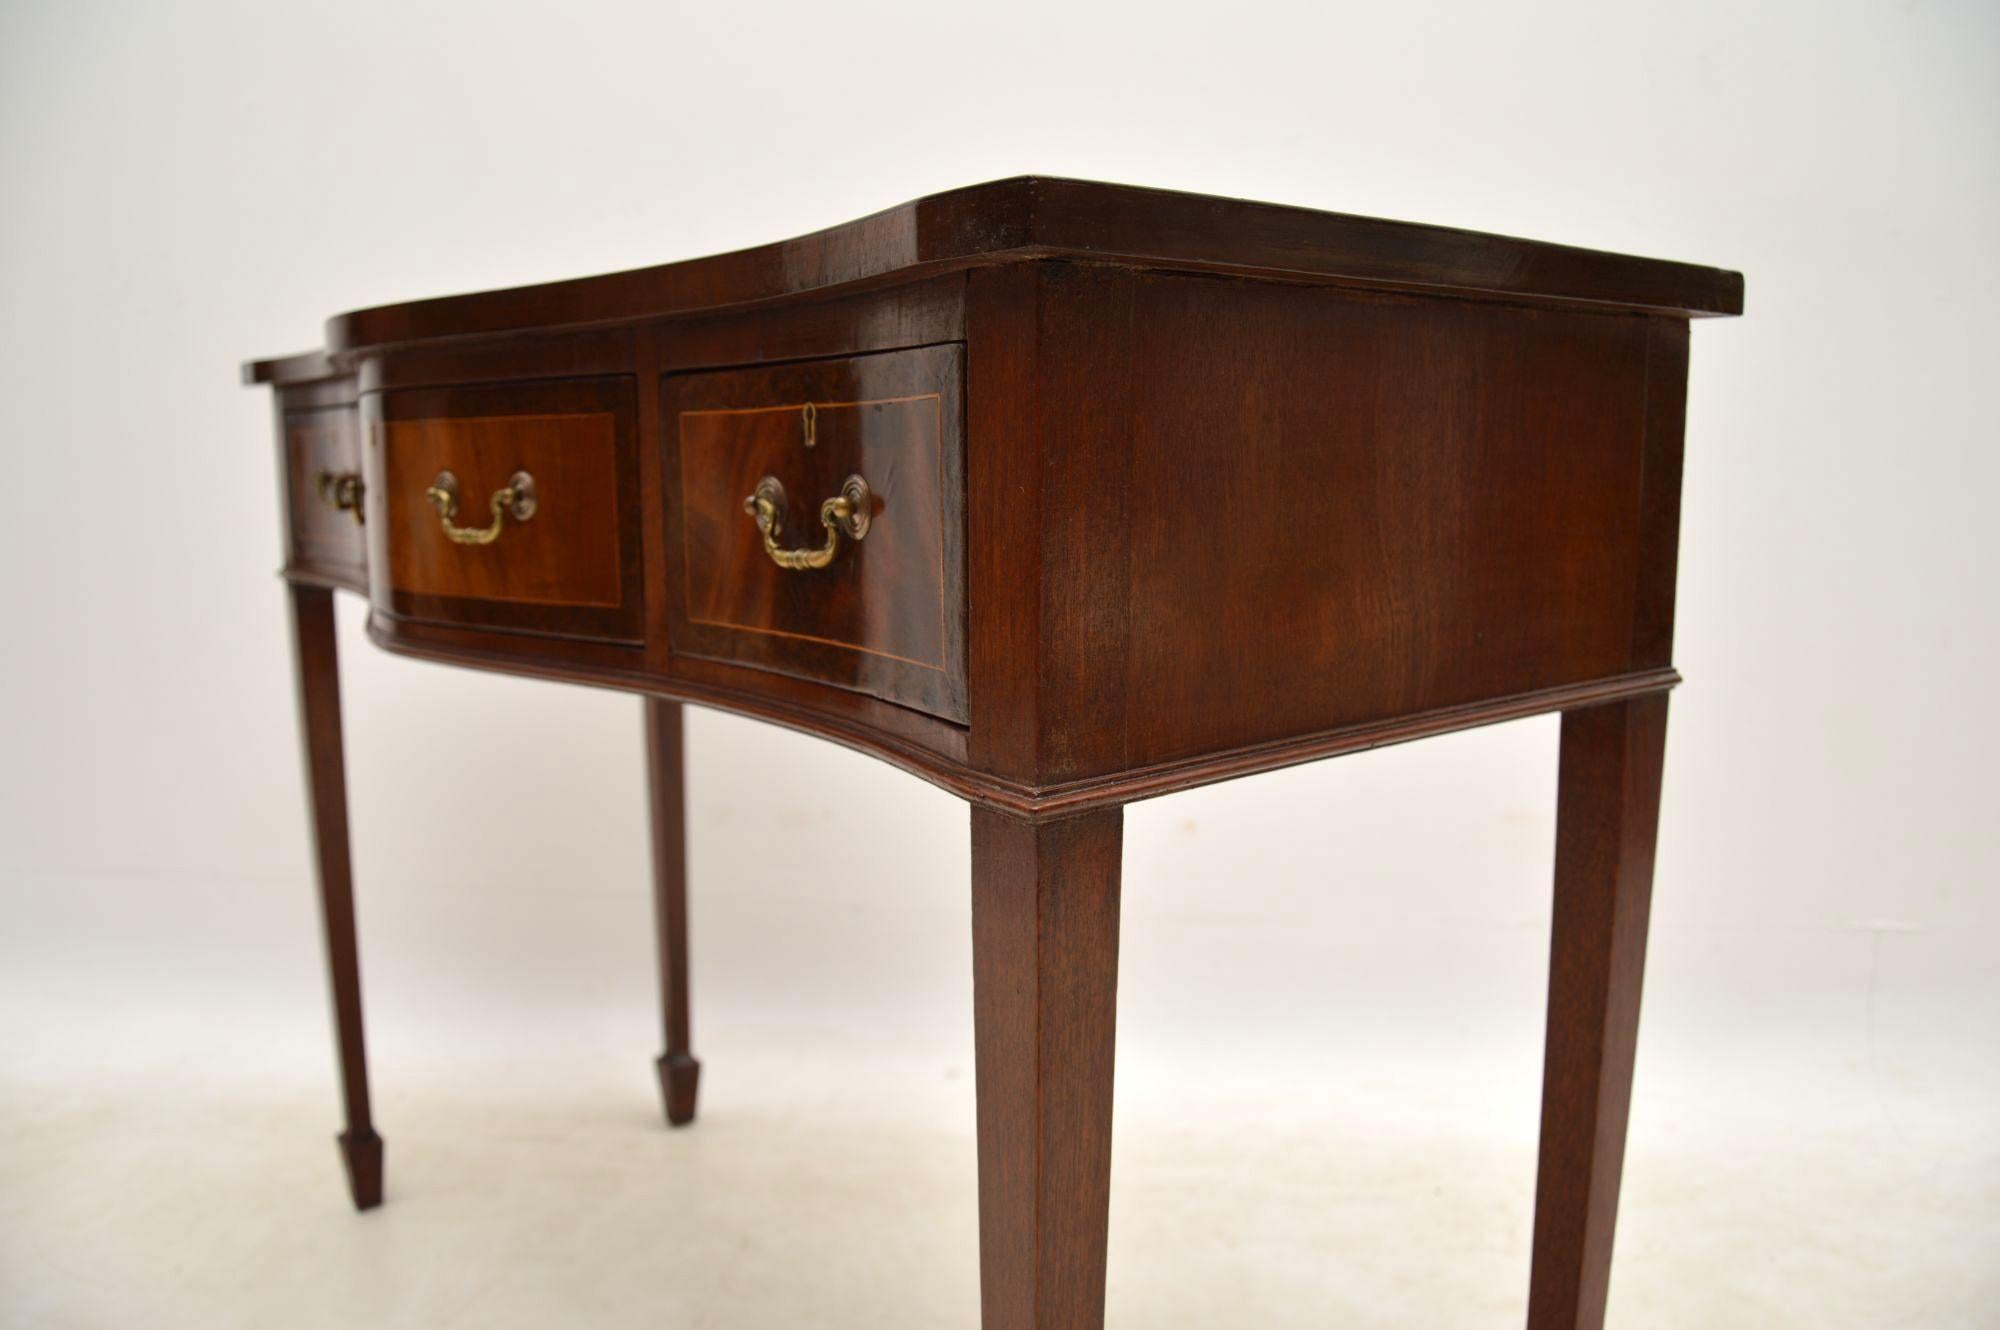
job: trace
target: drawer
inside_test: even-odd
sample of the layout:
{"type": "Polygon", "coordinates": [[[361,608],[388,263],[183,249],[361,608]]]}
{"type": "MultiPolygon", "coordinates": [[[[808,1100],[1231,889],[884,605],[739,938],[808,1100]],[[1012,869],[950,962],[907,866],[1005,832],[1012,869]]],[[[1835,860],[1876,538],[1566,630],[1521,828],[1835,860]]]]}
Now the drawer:
{"type": "Polygon", "coordinates": [[[668,628],[674,653],[776,671],[872,695],[954,721],[965,723],[962,348],[957,344],[759,368],[667,375],[663,381],[669,547],[674,564],[668,628]]]}
{"type": "Polygon", "coordinates": [[[369,515],[374,602],[405,618],[636,643],[643,635],[634,381],[629,376],[367,393],[369,515]]]}
{"type": "Polygon", "coordinates": [[[288,408],[283,413],[283,422],[291,560],[296,566],[313,572],[360,579],[365,561],[359,433],[355,407],[351,403],[337,406],[288,408]]]}

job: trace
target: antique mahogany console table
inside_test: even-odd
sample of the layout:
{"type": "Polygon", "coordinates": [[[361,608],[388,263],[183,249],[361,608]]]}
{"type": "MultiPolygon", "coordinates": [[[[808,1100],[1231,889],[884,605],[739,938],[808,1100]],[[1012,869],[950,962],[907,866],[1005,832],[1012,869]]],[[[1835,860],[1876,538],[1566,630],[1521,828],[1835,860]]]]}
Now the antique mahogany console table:
{"type": "Polygon", "coordinates": [[[1689,318],[1741,312],[1737,273],[1429,227],[1105,184],[1025,178],[953,190],[796,240],[647,270],[365,310],[330,321],[324,351],[247,365],[245,381],[272,384],[305,752],[345,1104],[341,1148],[355,1205],[380,1203],[383,1159],[364,1064],[331,592],[365,594],[376,643],[416,657],[629,690],[645,696],[665,1043],[657,1068],[669,1121],[692,1120],[698,1071],[689,1039],[680,705],[691,701],[777,722],[878,756],[970,802],[981,1278],[985,1330],[1096,1328],[1103,1318],[1123,804],[1210,781],[1536,713],[1562,712],[1550,992],[1528,1323],[1539,1330],[1602,1324],[1633,1065],[1669,688],[1689,318]]]}

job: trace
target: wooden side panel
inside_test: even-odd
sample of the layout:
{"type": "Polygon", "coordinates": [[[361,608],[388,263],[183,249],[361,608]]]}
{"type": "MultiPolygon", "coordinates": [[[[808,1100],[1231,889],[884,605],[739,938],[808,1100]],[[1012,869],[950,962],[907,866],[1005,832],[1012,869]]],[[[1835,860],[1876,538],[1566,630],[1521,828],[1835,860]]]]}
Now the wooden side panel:
{"type": "Polygon", "coordinates": [[[1134,592],[1147,574],[1135,565],[1137,532],[1149,521],[1158,522],[1168,514],[1138,512],[1135,387],[1147,370],[1134,359],[1135,282],[1125,270],[1047,265],[1041,314],[1046,353],[1041,366],[1042,492],[1047,497],[1040,522],[1044,653],[1040,665],[1043,772],[1058,777],[1122,768],[1139,698],[1122,687],[1124,658],[1136,639],[1134,592]]]}
{"type": "Polygon", "coordinates": [[[1039,689],[1041,549],[1041,439],[1036,377],[1039,362],[1041,265],[1020,264],[974,272],[966,291],[967,367],[967,662],[971,713],[967,752],[979,768],[1023,785],[1033,783],[1039,766],[1039,689]]]}
{"type": "Polygon", "coordinates": [[[669,534],[680,572],[668,603],[674,653],[743,664],[836,684],[962,722],[965,717],[963,645],[962,351],[955,345],[789,365],[669,376],[664,382],[669,534]],[[820,509],[855,474],[864,479],[871,493],[870,526],[862,539],[840,536],[824,568],[784,568],[772,559],[744,500],[769,476],[782,486],[780,551],[826,548],[820,509]]]}
{"type": "Polygon", "coordinates": [[[1088,275],[1051,264],[1042,361],[1050,472],[1078,478],[1046,492],[1064,507],[1044,520],[1060,546],[1060,569],[1044,573],[1043,784],[1070,780],[1625,673],[1633,668],[1650,319],[1103,270],[1088,275]]]}
{"type": "Polygon", "coordinates": [[[375,601],[404,617],[603,639],[638,641],[642,616],[634,390],[630,377],[540,381],[369,394],[368,511],[375,551],[375,601]],[[455,525],[482,528],[493,520],[488,500],[520,470],[533,476],[538,509],[528,522],[505,521],[499,538],[484,546],[449,540],[426,491],[446,469],[457,478],[461,494],[455,525]]]}
{"type": "Polygon", "coordinates": [[[1649,319],[1642,503],[1632,662],[1636,668],[1664,668],[1671,663],[1676,589],[1689,339],[1687,320],[1664,318],[1649,319]]]}

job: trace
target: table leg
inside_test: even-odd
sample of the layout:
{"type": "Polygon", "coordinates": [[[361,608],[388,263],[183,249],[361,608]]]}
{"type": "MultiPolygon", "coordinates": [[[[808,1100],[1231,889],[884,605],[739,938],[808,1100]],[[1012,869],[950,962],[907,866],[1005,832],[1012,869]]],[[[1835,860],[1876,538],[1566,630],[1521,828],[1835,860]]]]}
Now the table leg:
{"type": "Polygon", "coordinates": [[[683,714],[680,702],[649,696],[644,702],[654,871],[655,910],[664,1050],[655,1063],[666,1114],[671,1125],[684,1125],[694,1120],[700,1063],[691,1055],[687,933],[683,714]]]}
{"type": "Polygon", "coordinates": [[[301,732],[344,1106],[345,1131],[337,1138],[355,1208],[365,1210],[381,1204],[384,1144],[372,1124],[366,1064],[350,856],[338,672],[332,593],[326,589],[294,584],[290,588],[301,732]]]}
{"type": "Polygon", "coordinates": [[[1109,1189],[1122,811],[1116,808],[1038,824],[978,807],[972,813],[973,929],[982,1306],[984,1330],[1096,1330],[1103,1325],[1109,1189]]]}
{"type": "Polygon", "coordinates": [[[1562,717],[1556,864],[1541,1136],[1528,1319],[1529,1330],[1601,1330],[1604,1318],[1637,1037],[1667,712],[1664,694],[1565,713],[1562,717]]]}

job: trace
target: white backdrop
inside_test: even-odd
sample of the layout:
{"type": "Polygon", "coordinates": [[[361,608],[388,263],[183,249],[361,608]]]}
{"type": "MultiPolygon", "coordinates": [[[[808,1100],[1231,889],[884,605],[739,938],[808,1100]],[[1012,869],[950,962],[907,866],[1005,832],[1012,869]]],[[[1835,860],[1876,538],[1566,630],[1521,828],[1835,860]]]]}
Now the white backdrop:
{"type": "MultiPolygon", "coordinates": [[[[314,346],[325,315],[368,304],[661,262],[805,232],[934,190],[1032,170],[1455,225],[1742,269],[1748,315],[1694,328],[1677,660],[1652,952],[1612,1314],[1614,1325],[2000,1325],[2000,840],[1994,828],[1997,438],[1990,404],[2000,225],[2000,10],[1987,3],[1552,5],[152,4],[18,0],[0,13],[0,567],[0,1322],[57,1325],[391,1324],[975,1324],[965,814],[955,800],[856,755],[712,712],[690,722],[696,1045],[707,1066],[701,1126],[656,1132],[638,703],[626,697],[419,666],[374,652],[351,605],[341,618],[364,965],[391,1204],[363,1221],[344,1213],[328,1136],[337,1126],[295,744],[266,395],[235,386],[239,360],[314,346]],[[831,842],[882,845],[866,874],[827,876],[819,852],[831,842]]],[[[1542,719],[1159,800],[1129,813],[1110,1317],[1113,1325],[1502,1325],[1523,1306],[1552,829],[1555,724],[1542,719]]]]}

